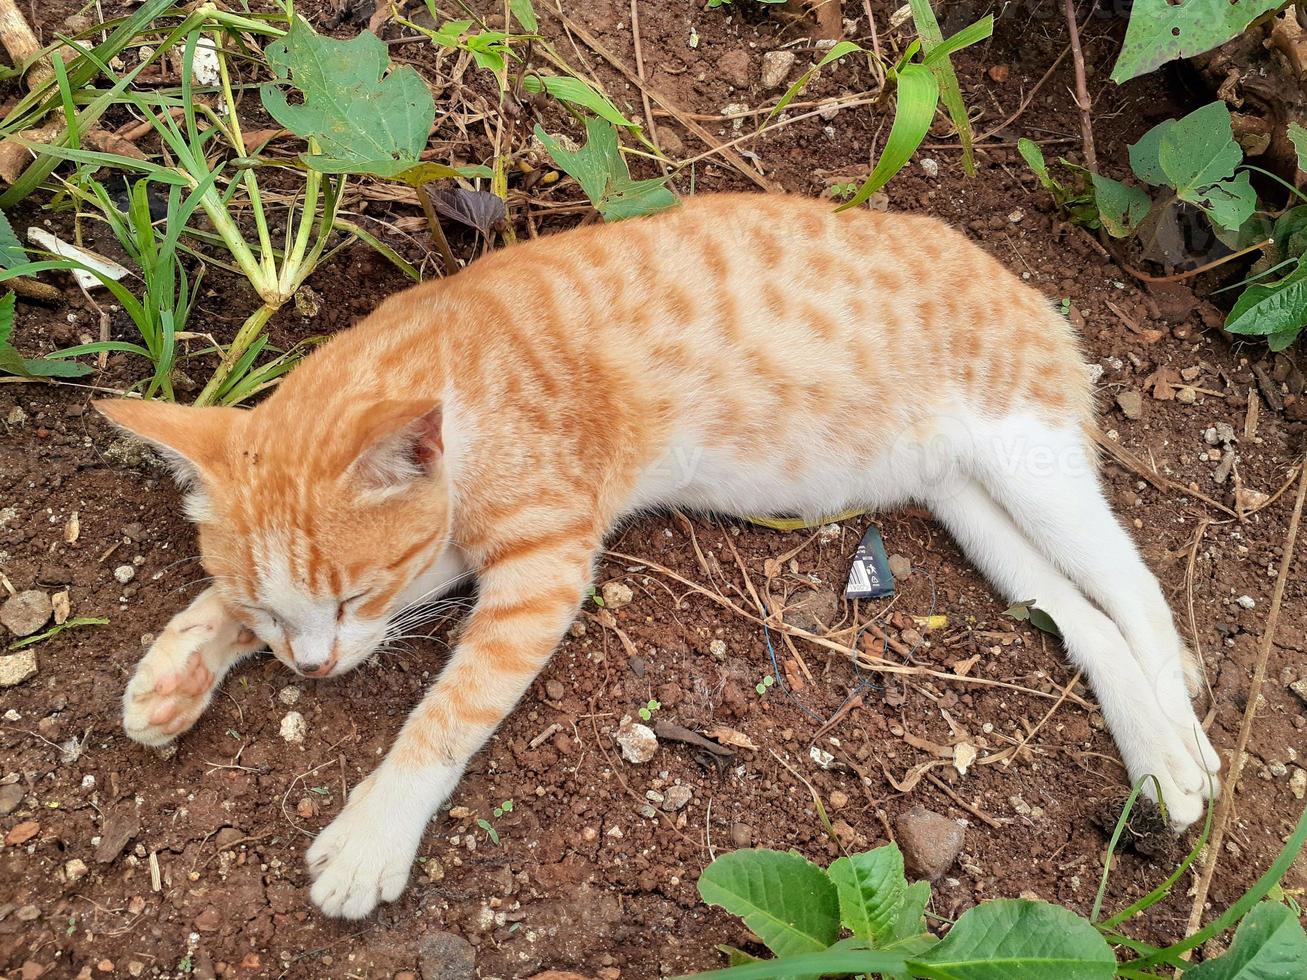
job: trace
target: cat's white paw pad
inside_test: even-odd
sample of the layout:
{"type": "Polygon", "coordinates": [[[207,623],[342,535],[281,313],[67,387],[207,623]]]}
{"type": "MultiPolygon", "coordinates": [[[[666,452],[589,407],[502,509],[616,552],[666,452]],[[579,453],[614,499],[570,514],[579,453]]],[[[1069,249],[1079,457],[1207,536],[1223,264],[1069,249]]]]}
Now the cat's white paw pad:
{"type": "Polygon", "coordinates": [[[310,898],[326,915],[339,918],[357,919],[365,917],[382,901],[393,901],[404,891],[417,850],[421,827],[416,835],[407,828],[388,826],[395,821],[366,802],[351,802],[317,838],[306,854],[306,861],[313,881],[310,898]]]}
{"type": "Polygon", "coordinates": [[[216,675],[205,662],[200,649],[212,633],[200,627],[179,631],[167,630],[140,662],[125,692],[123,722],[125,732],[136,741],[153,746],[165,744],[194,725],[210,701],[217,682],[216,675]]]}

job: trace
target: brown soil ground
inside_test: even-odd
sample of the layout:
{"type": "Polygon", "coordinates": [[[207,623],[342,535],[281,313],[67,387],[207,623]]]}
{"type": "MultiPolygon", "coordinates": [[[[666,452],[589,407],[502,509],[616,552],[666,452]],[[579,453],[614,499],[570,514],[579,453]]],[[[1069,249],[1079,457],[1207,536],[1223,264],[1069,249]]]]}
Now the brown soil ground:
{"type": "MultiPolygon", "coordinates": [[[[446,632],[331,682],[298,681],[271,658],[238,669],[201,723],[164,754],[131,743],[118,728],[120,694],[147,641],[200,586],[194,539],[166,473],[110,430],[79,387],[0,386],[0,566],[15,589],[68,587],[74,615],[108,617],[110,625],[73,630],[36,646],[38,675],[0,694],[0,783],[11,784],[0,836],[31,820],[40,826],[29,840],[0,847],[0,973],[10,977],[142,976],[463,977],[438,950],[465,938],[480,977],[523,978],[552,967],[604,978],[649,978],[720,966],[716,944],[749,944],[738,921],[699,902],[694,882],[712,856],[747,842],[829,861],[840,852],[818,818],[806,781],[821,798],[849,850],[885,842],[898,816],[918,804],[966,823],[964,853],[936,886],[931,911],[947,920],[982,899],[1032,893],[1087,913],[1102,869],[1105,815],[1124,794],[1123,772],[1088,691],[1072,682],[1055,642],[1014,619],[924,513],[876,516],[889,550],[914,566],[896,598],[838,611],[836,629],[876,616],[895,641],[930,611],[949,618],[912,656],[917,665],[964,678],[870,676],[860,704],[824,733],[822,723],[865,678],[813,647],[778,651],[803,690],[754,692],[770,665],[762,630],[661,571],[664,567],[749,609],[766,560],[799,549],[770,583],[777,600],[840,589],[867,518],[846,521],[829,540],[669,515],[640,519],[615,537],[598,581],[623,581],[635,595],[609,628],[586,616],[502,730],[474,760],[451,804],[432,823],[405,896],[362,923],[325,921],[309,903],[303,849],[375,763],[442,662],[446,632]],[[649,765],[622,762],[612,738],[617,721],[656,697],[659,718],[695,728],[724,723],[756,743],[721,765],[691,746],[665,741],[649,765]],[[1015,760],[958,771],[944,760],[904,793],[906,775],[963,737],[988,754],[1025,742],[1015,760]],[[684,810],[649,814],[647,795],[680,784],[693,790],[684,810]],[[292,690],[309,732],[300,746],[278,736],[292,690]],[[817,734],[838,765],[823,770],[809,754],[817,734]],[[137,570],[125,587],[113,575],[123,563],[137,570]],[[75,514],[81,533],[70,543],[64,531],[75,514]],[[477,825],[491,819],[499,843],[477,825]]],[[[965,179],[947,129],[888,188],[888,207],[933,213],[957,225],[1054,299],[1068,298],[1092,360],[1102,365],[1102,428],[1158,475],[1232,505],[1234,480],[1218,485],[1208,427],[1233,426],[1241,486],[1274,495],[1303,447],[1302,377],[1291,360],[1223,336],[1215,308],[1184,286],[1145,291],[1082,234],[1062,227],[1010,145],[1021,134],[1050,142],[1049,155],[1079,148],[1068,58],[965,179]],[[1162,366],[1184,373],[1198,392],[1193,402],[1154,399],[1144,379],[1162,366]],[[1118,392],[1143,391],[1143,417],[1127,420],[1113,403],[1118,392]],[[1270,376],[1268,401],[1252,371],[1258,362],[1270,376]],[[1255,432],[1244,431],[1250,401],[1259,406],[1255,432]]],[[[1290,511],[1288,492],[1242,522],[1181,492],[1160,489],[1109,458],[1105,482],[1207,662],[1214,743],[1228,749],[1238,730],[1290,511]]],[[[722,107],[774,100],[758,81],[762,53],[789,44],[803,65],[816,57],[807,22],[739,0],[712,12],[684,2],[640,5],[643,57],[652,85],[723,141],[736,135],[722,107]]],[[[1220,911],[1270,863],[1302,806],[1291,781],[1307,747],[1307,708],[1288,687],[1307,672],[1307,576],[1291,575],[1250,760],[1210,901],[1220,911]]],[[[862,175],[888,127],[884,108],[862,107],[800,122],[743,145],[777,186],[807,196],[862,175]]],[[[1063,22],[1019,6],[999,18],[997,37],[958,58],[959,75],[981,131],[1011,116],[1067,44],[1063,22]]],[[[1119,170],[1127,146],[1159,118],[1183,109],[1163,73],[1117,91],[1105,78],[1122,25],[1097,19],[1086,29],[1100,158],[1119,170]]],[[[273,323],[277,343],[344,328],[404,281],[368,248],[354,246],[314,277],[322,313],[308,320],[287,309],[273,323]]],[[[17,338],[32,353],[75,342],[99,320],[72,289],[57,309],[20,304],[17,338]]],[[[564,5],[623,64],[635,65],[629,6],[603,0],[564,5]]],[[[542,15],[542,29],[571,62],[595,71],[627,112],[642,114],[639,93],[554,17],[542,15]]],[[[195,322],[226,338],[252,306],[248,289],[216,272],[208,277],[195,322]]],[[[1142,895],[1170,870],[1182,847],[1120,857],[1109,890],[1109,909],[1142,895]]],[[[1143,938],[1177,938],[1189,913],[1188,878],[1136,927],[1143,938]]],[[[836,97],[871,87],[869,72],[850,62],[816,80],[804,100],[836,97]]],[[[694,167],[693,190],[752,187],[750,182],[712,156],[694,167]]],[[[675,157],[699,154],[702,143],[664,115],[658,137],[675,157]]],[[[98,383],[112,387],[139,379],[140,364],[115,356],[98,383]]],[[[450,69],[417,43],[392,49],[433,74],[450,69]]],[[[55,3],[36,14],[48,37],[73,8],[55,3]]],[[[460,159],[483,160],[489,139],[478,124],[460,159]]],[[[414,219],[416,209],[372,203],[369,216],[414,219]]],[[[466,98],[493,99],[493,87],[468,72],[466,98]]],[[[542,232],[579,220],[578,209],[535,221],[542,232]]],[[[868,37],[861,6],[847,3],[854,38],[868,37]]],[[[883,44],[892,45],[888,4],[875,3],[883,44]]],[[[1286,885],[1307,888],[1301,859],[1286,885]]],[[[470,257],[475,243],[454,235],[455,250],[470,257]]],[[[549,107],[545,127],[558,132],[564,119],[549,107]]],[[[565,185],[543,199],[576,200],[565,185]]],[[[415,239],[391,238],[417,258],[415,239]]],[[[437,140],[461,138],[451,123],[437,140]]]]}

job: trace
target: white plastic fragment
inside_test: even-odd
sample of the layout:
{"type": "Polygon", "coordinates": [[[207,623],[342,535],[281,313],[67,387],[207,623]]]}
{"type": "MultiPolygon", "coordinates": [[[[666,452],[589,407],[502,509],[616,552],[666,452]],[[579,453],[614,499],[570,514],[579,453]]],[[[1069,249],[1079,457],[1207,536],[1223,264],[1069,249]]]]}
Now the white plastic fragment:
{"type": "MultiPolygon", "coordinates": [[[[27,233],[29,240],[55,255],[78,262],[101,273],[104,277],[117,282],[128,275],[128,270],[121,265],[103,256],[64,241],[46,230],[36,226],[30,226],[27,233]]],[[[101,288],[103,284],[98,277],[85,269],[74,269],[70,271],[79,286],[85,289],[101,288]]]]}

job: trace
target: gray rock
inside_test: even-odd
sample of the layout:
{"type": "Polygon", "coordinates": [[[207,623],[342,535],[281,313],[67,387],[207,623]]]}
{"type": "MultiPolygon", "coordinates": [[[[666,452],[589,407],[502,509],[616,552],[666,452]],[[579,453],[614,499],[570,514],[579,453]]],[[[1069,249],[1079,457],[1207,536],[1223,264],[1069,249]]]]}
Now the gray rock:
{"type": "Polygon", "coordinates": [[[0,816],[5,816],[13,812],[21,802],[25,792],[23,786],[17,783],[0,786],[0,816]]]}
{"type": "Polygon", "coordinates": [[[910,875],[932,881],[942,876],[957,858],[964,844],[964,830],[956,821],[915,805],[911,810],[900,816],[895,823],[897,842],[903,854],[906,869],[910,875]]]}
{"type": "Polygon", "coordinates": [[[424,936],[419,947],[419,970],[423,980],[476,980],[475,949],[467,940],[451,932],[435,932],[424,936]]]}
{"type": "Polygon", "coordinates": [[[761,74],[762,86],[766,89],[778,88],[785,83],[796,59],[795,52],[787,50],[765,52],[762,57],[762,63],[761,74]]]}
{"type": "Polygon", "coordinates": [[[627,723],[619,729],[615,737],[624,759],[629,762],[639,764],[646,763],[652,759],[658,748],[658,739],[652,729],[639,723],[627,723]]]}
{"type": "Polygon", "coordinates": [[[38,672],[35,650],[26,649],[10,655],[0,656],[0,688],[16,686],[33,677],[38,672]]]}
{"type": "Polygon", "coordinates": [[[740,848],[746,848],[751,846],[752,842],[752,829],[749,825],[742,823],[734,823],[731,828],[731,839],[735,847],[740,848]]]}
{"type": "Polygon", "coordinates": [[[690,801],[693,794],[690,787],[682,785],[674,785],[669,787],[664,795],[662,807],[665,811],[672,812],[682,810],[690,801]]]}
{"type": "Polygon", "coordinates": [[[1142,396],[1138,391],[1127,390],[1117,393],[1116,400],[1118,406],[1126,418],[1136,420],[1141,418],[1143,414],[1143,403],[1142,396]]]}
{"type": "Polygon", "coordinates": [[[98,863],[111,863],[120,855],[130,841],[139,834],[142,828],[140,817],[134,805],[128,804],[115,808],[107,817],[101,830],[101,839],[94,852],[94,860],[98,863]]]}
{"type": "Polygon", "coordinates": [[[0,608],[0,622],[16,636],[23,637],[34,634],[48,622],[54,612],[49,594],[39,590],[26,590],[10,597],[0,608]]]}
{"type": "Polygon", "coordinates": [[[783,619],[786,624],[812,633],[823,634],[839,616],[839,600],[833,592],[822,590],[806,590],[783,610],[783,619]]]}

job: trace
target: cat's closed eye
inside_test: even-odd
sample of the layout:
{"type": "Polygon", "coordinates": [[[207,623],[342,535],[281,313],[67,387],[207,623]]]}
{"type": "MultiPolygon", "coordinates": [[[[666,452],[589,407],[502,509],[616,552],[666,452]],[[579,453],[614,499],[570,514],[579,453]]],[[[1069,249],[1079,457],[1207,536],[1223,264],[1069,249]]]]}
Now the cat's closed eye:
{"type": "Polygon", "coordinates": [[[336,619],[339,623],[353,608],[358,606],[361,602],[369,597],[370,593],[365,590],[341,601],[338,606],[336,619]]]}

